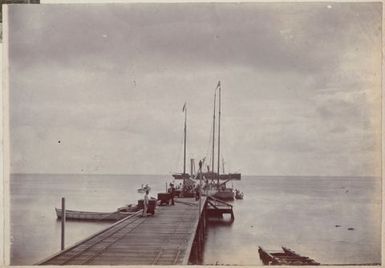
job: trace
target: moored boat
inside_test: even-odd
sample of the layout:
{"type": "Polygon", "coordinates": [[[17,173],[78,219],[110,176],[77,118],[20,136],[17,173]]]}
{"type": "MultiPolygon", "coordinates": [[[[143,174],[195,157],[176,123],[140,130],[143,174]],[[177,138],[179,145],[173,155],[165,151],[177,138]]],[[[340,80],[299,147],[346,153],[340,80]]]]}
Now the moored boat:
{"type": "Polygon", "coordinates": [[[211,168],[207,166],[208,171],[202,174],[206,182],[206,189],[208,189],[208,194],[216,198],[224,200],[234,200],[235,194],[233,188],[227,187],[226,183],[232,180],[241,180],[241,173],[225,173],[224,168],[224,162],[222,157],[222,167],[224,173],[220,174],[220,160],[221,152],[220,154],[221,144],[220,140],[221,134],[221,94],[221,84],[219,80],[216,89],[215,87],[214,102],[213,122],[212,133],[212,145],[211,168]],[[215,173],[214,163],[215,165],[215,142],[216,114],[216,105],[218,102],[218,121],[217,128],[218,126],[217,149],[217,170],[215,173]],[[218,101],[217,98],[217,92],[218,94],[218,101]]]}
{"type": "Polygon", "coordinates": [[[242,192],[237,189],[235,191],[235,199],[239,199],[237,200],[243,199],[244,195],[243,192],[242,192]]]}
{"type": "MultiPolygon", "coordinates": [[[[187,147],[186,143],[187,135],[187,103],[185,103],[182,109],[182,112],[184,112],[184,126],[183,147],[183,171],[179,173],[176,173],[172,174],[173,178],[176,180],[182,180],[181,190],[179,188],[180,194],[178,194],[182,197],[190,197],[194,196],[194,192],[193,191],[195,187],[196,181],[193,180],[194,176],[193,175],[192,165],[191,168],[191,174],[187,173],[186,170],[187,147]]],[[[190,164],[193,165],[193,162],[190,164]]]]}
{"type": "MultiPolygon", "coordinates": [[[[77,220],[103,221],[117,221],[122,219],[134,213],[134,209],[133,207],[131,212],[127,210],[126,212],[119,209],[118,211],[110,212],[94,212],[84,211],[66,210],[65,212],[66,216],[65,214],[66,219],[77,220]]],[[[55,207],[56,214],[58,218],[61,218],[62,214],[62,209],[56,208],[55,207]]]]}
{"type": "Polygon", "coordinates": [[[225,189],[220,189],[216,191],[215,192],[212,196],[219,199],[224,200],[229,200],[227,201],[234,200],[234,192],[232,188],[223,188],[225,189]]]}
{"type": "MultiPolygon", "coordinates": [[[[241,173],[228,173],[226,174],[219,174],[219,180],[241,180],[241,173]]],[[[218,173],[214,172],[204,172],[203,175],[206,178],[210,180],[217,179],[218,177],[218,173]]]]}
{"type": "Polygon", "coordinates": [[[187,173],[176,173],[171,175],[175,178],[173,179],[180,180],[189,179],[190,177],[191,176],[187,173]]]}

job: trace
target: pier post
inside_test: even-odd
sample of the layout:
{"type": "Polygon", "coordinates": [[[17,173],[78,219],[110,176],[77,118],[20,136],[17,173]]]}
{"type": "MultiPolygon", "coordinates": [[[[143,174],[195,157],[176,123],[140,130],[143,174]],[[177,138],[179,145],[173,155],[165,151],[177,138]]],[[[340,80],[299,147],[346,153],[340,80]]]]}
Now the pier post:
{"type": "Polygon", "coordinates": [[[64,250],[65,246],[65,223],[66,219],[65,204],[65,199],[66,198],[62,197],[61,204],[62,211],[61,218],[61,250],[64,250]]]}
{"type": "Polygon", "coordinates": [[[192,250],[190,254],[189,260],[189,264],[197,265],[201,265],[203,262],[204,256],[205,240],[205,236],[207,224],[206,221],[207,221],[206,216],[206,208],[207,202],[203,202],[205,203],[202,203],[202,213],[199,215],[197,229],[196,229],[194,238],[192,246],[192,250]]]}

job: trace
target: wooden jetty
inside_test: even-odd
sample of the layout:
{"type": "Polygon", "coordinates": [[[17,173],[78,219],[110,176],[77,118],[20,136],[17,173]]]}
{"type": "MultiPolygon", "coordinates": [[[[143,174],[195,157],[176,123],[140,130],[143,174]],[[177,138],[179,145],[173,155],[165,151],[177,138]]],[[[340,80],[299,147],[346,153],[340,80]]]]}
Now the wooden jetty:
{"type": "Polygon", "coordinates": [[[299,254],[289,248],[283,247],[282,248],[283,251],[279,252],[269,252],[264,249],[260,246],[258,251],[261,259],[264,265],[319,265],[321,264],[308,257],[299,255],[299,254]]]}
{"type": "Polygon", "coordinates": [[[175,206],[161,206],[157,207],[154,216],[141,217],[142,211],[139,211],[132,215],[128,216],[105,229],[89,237],[38,263],[40,265],[155,265],[175,265],[198,264],[202,263],[204,234],[206,227],[206,210],[208,202],[206,197],[202,197],[200,205],[194,198],[175,199],[175,206]]]}

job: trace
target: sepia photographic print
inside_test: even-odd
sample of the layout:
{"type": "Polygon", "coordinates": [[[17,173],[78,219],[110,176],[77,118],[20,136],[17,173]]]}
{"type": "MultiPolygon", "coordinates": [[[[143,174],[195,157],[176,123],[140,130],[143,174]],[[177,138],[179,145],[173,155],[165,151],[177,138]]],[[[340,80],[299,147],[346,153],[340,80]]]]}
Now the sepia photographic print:
{"type": "Polygon", "coordinates": [[[382,2],[246,2],[240,3],[151,3],[7,5],[3,10],[6,32],[3,36],[6,79],[4,91],[5,153],[5,257],[10,265],[370,265],[381,265],[382,253],[381,107],[382,55],[382,2]]]}

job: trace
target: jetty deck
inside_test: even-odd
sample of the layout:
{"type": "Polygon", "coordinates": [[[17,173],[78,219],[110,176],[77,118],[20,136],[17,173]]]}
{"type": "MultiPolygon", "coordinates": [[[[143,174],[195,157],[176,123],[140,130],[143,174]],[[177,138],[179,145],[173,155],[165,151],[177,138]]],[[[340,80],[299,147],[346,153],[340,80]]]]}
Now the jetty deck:
{"type": "Polygon", "coordinates": [[[154,216],[140,217],[141,211],[124,219],[60,252],[37,264],[44,265],[155,265],[184,265],[189,264],[190,255],[199,254],[200,249],[198,249],[198,253],[194,253],[197,241],[201,241],[202,233],[206,224],[205,217],[203,212],[206,204],[206,198],[202,196],[201,205],[199,207],[199,202],[192,198],[184,198],[176,199],[175,206],[157,206],[154,216]]]}

